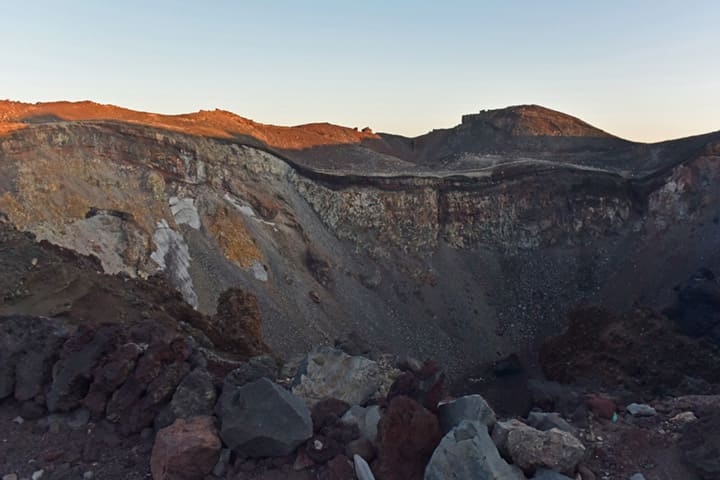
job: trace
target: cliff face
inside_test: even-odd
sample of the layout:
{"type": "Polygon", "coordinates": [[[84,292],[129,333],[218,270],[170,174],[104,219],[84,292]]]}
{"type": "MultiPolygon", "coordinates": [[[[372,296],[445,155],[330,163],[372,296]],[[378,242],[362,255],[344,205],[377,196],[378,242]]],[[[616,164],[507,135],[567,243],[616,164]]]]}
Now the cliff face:
{"type": "Polygon", "coordinates": [[[719,267],[720,135],[714,134],[655,145],[631,144],[557,112],[542,117],[543,110],[496,112],[466,119],[459,127],[410,140],[320,124],[289,128],[263,126],[224,112],[165,117],[94,105],[89,114],[73,103],[34,107],[12,104],[4,110],[5,135],[0,136],[0,212],[19,228],[50,242],[98,257],[105,272],[134,276],[165,275],[189,303],[206,313],[214,313],[219,292],[238,285],[258,295],[267,341],[280,354],[289,355],[354,329],[390,350],[438,358],[452,369],[534,346],[538,339],[557,330],[566,311],[580,302],[593,302],[624,308],[638,298],[660,305],[670,297],[672,286],[699,267],[719,267]]]}

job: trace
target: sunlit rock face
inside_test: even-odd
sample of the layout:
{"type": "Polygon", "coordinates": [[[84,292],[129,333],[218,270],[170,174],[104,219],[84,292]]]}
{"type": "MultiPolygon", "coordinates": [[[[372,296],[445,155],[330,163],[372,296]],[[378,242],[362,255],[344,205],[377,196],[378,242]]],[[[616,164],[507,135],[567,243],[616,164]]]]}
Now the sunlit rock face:
{"type": "Polygon", "coordinates": [[[235,285],[257,294],[267,338],[274,350],[290,356],[354,329],[396,352],[437,358],[452,370],[535,345],[538,339],[560,328],[566,311],[579,303],[595,302],[624,308],[638,298],[658,306],[669,300],[672,286],[698,268],[719,269],[720,140],[716,134],[651,145],[629,143],[562,114],[537,107],[519,107],[469,116],[457,127],[410,139],[320,124],[289,128],[264,126],[222,111],[167,118],[90,104],[30,107],[4,103],[0,107],[0,211],[12,224],[45,240],[98,258],[105,273],[145,277],[157,274],[165,275],[191,305],[204,312],[214,313],[220,292],[235,285]]]}

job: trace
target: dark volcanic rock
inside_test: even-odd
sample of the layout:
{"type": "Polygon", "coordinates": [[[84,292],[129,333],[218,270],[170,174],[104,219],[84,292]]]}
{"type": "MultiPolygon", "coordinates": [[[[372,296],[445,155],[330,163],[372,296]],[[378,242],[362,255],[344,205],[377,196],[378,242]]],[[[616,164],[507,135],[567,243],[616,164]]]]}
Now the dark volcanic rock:
{"type": "Polygon", "coordinates": [[[445,383],[446,376],[433,362],[426,362],[419,372],[405,372],[398,376],[391,386],[387,398],[389,401],[398,396],[406,396],[412,398],[431,411],[436,411],[439,403],[447,394],[447,389],[445,383]]]}
{"type": "Polygon", "coordinates": [[[440,405],[438,411],[438,416],[444,433],[448,432],[465,420],[478,422],[484,425],[490,430],[495,423],[496,419],[495,413],[482,396],[478,395],[468,395],[440,405]]]}
{"type": "Polygon", "coordinates": [[[711,480],[720,478],[720,413],[715,408],[699,410],[700,417],[698,421],[689,423],[685,428],[682,435],[681,445],[686,460],[703,480],[711,480]]]}
{"type": "Polygon", "coordinates": [[[573,434],[575,433],[576,429],[571,425],[556,412],[530,412],[527,417],[527,424],[532,427],[542,431],[546,431],[555,428],[573,434]]]}
{"type": "Polygon", "coordinates": [[[310,412],[303,402],[286,390],[267,379],[263,378],[235,389],[231,395],[223,395],[221,410],[221,437],[229,447],[240,454],[252,457],[283,456],[291,453],[301,444],[312,436],[312,423],[310,412]]]}
{"type": "Polygon", "coordinates": [[[373,470],[379,480],[407,480],[422,479],[426,465],[442,436],[438,420],[434,414],[409,397],[399,396],[391,400],[387,411],[380,421],[378,428],[379,445],[378,450],[378,458],[375,462],[373,470]]]}
{"type": "Polygon", "coordinates": [[[712,271],[705,269],[701,269],[693,275],[683,287],[678,290],[675,304],[665,312],[675,321],[683,332],[692,336],[707,336],[714,342],[720,345],[720,283],[712,271]]]}
{"type": "Polygon", "coordinates": [[[518,355],[514,353],[494,363],[493,368],[493,373],[497,376],[511,375],[520,373],[524,371],[524,369],[518,355]]]}
{"type": "Polygon", "coordinates": [[[349,459],[349,458],[343,455],[337,455],[328,462],[326,471],[322,473],[321,480],[352,480],[356,478],[353,464],[349,459]]]}
{"type": "Polygon", "coordinates": [[[0,400],[13,394],[18,401],[30,400],[36,396],[44,393],[44,387],[49,383],[51,376],[51,368],[57,357],[58,353],[68,334],[66,328],[58,321],[43,317],[21,316],[0,317],[0,400]]]}
{"type": "Polygon", "coordinates": [[[184,377],[189,373],[190,367],[188,363],[182,362],[168,364],[155,379],[144,387],[138,396],[133,395],[137,390],[131,390],[131,395],[121,403],[125,404],[129,403],[125,410],[119,411],[111,409],[112,401],[108,406],[108,415],[115,414],[119,420],[121,432],[126,435],[139,432],[144,428],[150,426],[165,404],[170,401],[176,388],[184,377]]]}
{"type": "Polygon", "coordinates": [[[271,355],[262,355],[251,358],[247,361],[240,364],[226,376],[224,383],[234,386],[241,386],[264,377],[274,381],[278,373],[278,368],[276,360],[271,355]]]}
{"type": "Polygon", "coordinates": [[[53,368],[53,379],[47,397],[47,406],[50,411],[66,411],[77,407],[88,392],[92,380],[95,367],[101,357],[113,349],[118,337],[121,333],[118,326],[103,326],[99,327],[81,326],[77,333],[67,340],[63,346],[59,360],[53,368]]]}
{"type": "Polygon", "coordinates": [[[160,411],[172,398],[178,385],[190,371],[190,365],[186,361],[191,352],[183,338],[177,337],[168,339],[157,339],[137,361],[137,365],[133,373],[120,388],[115,391],[108,402],[106,410],[107,419],[120,424],[121,431],[126,434],[139,432],[144,428],[150,426],[160,411]]]}
{"type": "Polygon", "coordinates": [[[313,425],[313,429],[315,432],[319,432],[328,426],[331,426],[337,423],[341,416],[350,409],[350,405],[346,402],[332,398],[319,401],[312,407],[311,414],[313,425]]]}
{"type": "Polygon", "coordinates": [[[154,480],[201,480],[212,471],[218,460],[222,446],[212,417],[206,416],[200,416],[189,419],[178,419],[170,426],[162,429],[158,432],[152,452],[151,463],[151,469],[154,480]]]}
{"type": "Polygon", "coordinates": [[[217,398],[217,396],[212,376],[205,369],[197,368],[188,374],[177,387],[170,402],[162,411],[155,420],[155,428],[159,429],[169,425],[179,418],[189,418],[197,416],[207,416],[212,415],[217,398]]]}
{"type": "Polygon", "coordinates": [[[104,416],[109,396],[124,383],[135,368],[137,358],[142,354],[143,350],[138,344],[130,342],[123,345],[106,357],[94,371],[94,379],[87,395],[83,400],[83,405],[87,407],[92,413],[95,418],[104,416]]]}
{"type": "Polygon", "coordinates": [[[552,411],[561,413],[564,417],[576,419],[580,417],[584,417],[586,412],[585,401],[582,395],[571,385],[565,385],[555,382],[533,379],[528,381],[528,388],[533,406],[541,409],[545,411],[552,411]]]}

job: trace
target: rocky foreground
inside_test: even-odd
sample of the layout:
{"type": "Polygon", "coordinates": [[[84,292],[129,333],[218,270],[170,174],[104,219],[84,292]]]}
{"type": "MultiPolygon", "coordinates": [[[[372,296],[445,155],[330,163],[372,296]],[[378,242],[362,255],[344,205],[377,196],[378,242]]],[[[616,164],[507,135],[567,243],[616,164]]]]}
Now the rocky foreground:
{"type": "Polygon", "coordinates": [[[545,343],[540,356],[544,375],[532,374],[513,356],[488,366],[483,379],[472,378],[449,390],[447,377],[434,363],[376,351],[358,335],[349,335],[296,358],[280,358],[263,343],[256,299],[238,289],[222,293],[217,315],[205,316],[192,309],[157,277],[145,280],[99,274],[97,261],[34,239],[0,222],[3,299],[13,298],[12,306],[62,305],[52,315],[0,312],[0,455],[3,479],[285,479],[568,479],[714,479],[720,477],[720,403],[716,335],[720,289],[711,273],[703,271],[678,292],[678,302],[664,315],[642,309],[618,317],[596,307],[574,312],[567,332],[545,343]]]}
{"type": "Polygon", "coordinates": [[[698,395],[656,399],[648,404],[623,401],[634,394],[616,389],[614,394],[589,393],[579,386],[536,380],[529,382],[532,410],[522,417],[500,418],[480,394],[449,397],[443,373],[431,363],[375,352],[355,335],[336,341],[334,347],[319,347],[300,358],[284,362],[271,355],[254,356],[245,361],[233,361],[214,355],[190,336],[148,324],[122,328],[113,324],[72,327],[60,320],[44,317],[0,316],[0,421],[3,425],[0,456],[3,460],[3,480],[84,478],[177,480],[244,479],[488,479],[561,479],[640,478],[718,478],[720,395],[698,395]]]}
{"type": "Polygon", "coordinates": [[[98,261],[35,239],[0,220],[0,426],[0,456],[3,480],[24,479],[313,479],[583,479],[663,479],[714,479],[720,477],[720,377],[717,371],[720,288],[711,272],[700,272],[678,291],[678,301],[664,315],[643,309],[619,316],[595,307],[574,312],[565,333],[545,343],[539,355],[543,372],[533,372],[512,355],[453,385],[434,363],[377,351],[355,334],[297,357],[282,359],[263,343],[260,314],[255,297],[237,289],[221,294],[217,313],[209,317],[194,310],[158,276],[145,280],[101,274],[98,261]]]}

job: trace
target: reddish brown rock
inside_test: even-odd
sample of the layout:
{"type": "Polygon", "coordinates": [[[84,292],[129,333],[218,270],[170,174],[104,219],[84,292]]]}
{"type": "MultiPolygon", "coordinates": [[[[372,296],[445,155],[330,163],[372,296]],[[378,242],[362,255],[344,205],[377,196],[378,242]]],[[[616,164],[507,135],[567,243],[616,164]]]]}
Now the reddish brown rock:
{"type": "Polygon", "coordinates": [[[252,294],[239,289],[228,289],[220,295],[218,301],[217,314],[208,320],[208,324],[202,329],[220,350],[240,355],[248,358],[265,354],[270,352],[269,348],[262,340],[262,329],[260,313],[256,297],[252,294]]]}
{"type": "Polygon", "coordinates": [[[178,419],[170,426],[160,430],[157,435],[151,458],[151,469],[154,480],[200,480],[210,473],[218,460],[222,446],[212,417],[202,416],[186,420],[178,419]]]}
{"type": "Polygon", "coordinates": [[[400,375],[391,386],[387,397],[389,401],[398,396],[406,396],[415,400],[426,408],[434,412],[437,410],[438,403],[447,395],[447,391],[445,383],[445,375],[433,362],[426,362],[418,372],[405,372],[400,375]]]}
{"type": "Polygon", "coordinates": [[[373,469],[378,480],[405,480],[422,479],[425,467],[442,436],[439,422],[436,416],[413,399],[405,396],[399,396],[392,399],[387,411],[379,423],[378,430],[379,445],[378,456],[373,469]]]}
{"type": "Polygon", "coordinates": [[[345,412],[347,412],[350,406],[347,402],[337,399],[331,398],[322,400],[314,405],[311,412],[311,416],[313,424],[313,429],[316,433],[321,431],[324,427],[334,425],[345,412]]]}
{"type": "Polygon", "coordinates": [[[596,417],[607,419],[612,419],[615,413],[617,408],[614,402],[609,398],[599,395],[588,395],[586,398],[586,403],[596,417]]]}
{"type": "MultiPolygon", "coordinates": [[[[186,360],[191,352],[185,339],[181,337],[172,337],[168,339],[157,339],[138,360],[134,372],[127,379],[109,398],[106,409],[106,416],[110,421],[119,423],[122,434],[138,433],[144,428],[150,426],[164,405],[169,402],[177,386],[190,371],[190,367],[186,360]]],[[[85,401],[95,409],[103,403],[92,395],[85,401]]]]}
{"type": "Polygon", "coordinates": [[[337,455],[327,463],[327,468],[320,477],[323,480],[352,480],[356,478],[353,464],[349,459],[349,458],[343,455],[337,455]]]}

